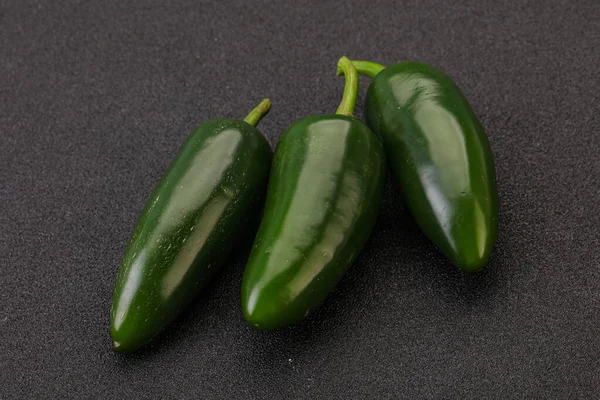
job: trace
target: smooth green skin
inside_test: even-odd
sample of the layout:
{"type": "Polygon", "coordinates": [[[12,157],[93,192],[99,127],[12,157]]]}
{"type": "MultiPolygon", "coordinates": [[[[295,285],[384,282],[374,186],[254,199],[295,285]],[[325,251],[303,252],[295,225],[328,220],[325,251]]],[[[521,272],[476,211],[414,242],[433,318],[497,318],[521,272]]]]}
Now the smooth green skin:
{"type": "Polygon", "coordinates": [[[185,141],[171,165],[156,187],[138,221],[126,251],[117,279],[111,312],[111,332],[114,350],[120,352],[132,352],[144,346],[171,322],[193,300],[223,263],[240,237],[261,211],[265,195],[272,152],[268,143],[256,128],[243,121],[232,119],[217,119],[202,124],[185,141]]]}
{"type": "MultiPolygon", "coordinates": [[[[466,99],[454,82],[444,73],[426,64],[415,62],[404,62],[387,67],[376,74],[368,90],[365,101],[365,114],[367,123],[381,138],[392,173],[401,188],[408,207],[419,226],[429,239],[434,242],[451,261],[463,271],[474,272],[483,268],[487,263],[497,235],[498,205],[493,157],[488,140],[483,128],[466,99]]],[[[370,74],[359,67],[359,72],[370,74]]]]}
{"type": "Polygon", "coordinates": [[[264,215],[242,281],[242,309],[248,324],[260,330],[270,330],[300,321],[321,303],[352,263],[370,235],[378,213],[385,175],[385,156],[379,140],[367,126],[355,118],[339,115],[316,115],[297,121],[283,134],[277,146],[271,170],[264,215]]]}

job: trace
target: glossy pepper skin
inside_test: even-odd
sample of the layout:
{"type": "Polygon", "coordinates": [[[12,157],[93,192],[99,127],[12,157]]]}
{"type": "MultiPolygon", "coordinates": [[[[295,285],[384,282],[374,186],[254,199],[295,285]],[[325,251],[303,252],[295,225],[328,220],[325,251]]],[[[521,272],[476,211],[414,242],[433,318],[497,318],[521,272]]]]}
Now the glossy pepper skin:
{"type": "Polygon", "coordinates": [[[497,235],[498,209],[494,162],[488,139],[481,124],[468,102],[455,83],[444,73],[426,64],[418,62],[403,62],[385,68],[372,63],[354,62],[360,72],[374,76],[365,98],[365,114],[367,123],[381,138],[392,174],[401,187],[407,206],[423,232],[457,266],[463,271],[474,272],[483,268],[487,263],[497,235]]]}
{"type": "MultiPolygon", "coordinates": [[[[156,187],[138,220],[120,268],[114,292],[110,323],[114,350],[120,352],[133,352],[145,345],[169,324],[198,294],[222,264],[243,233],[249,233],[249,225],[262,209],[272,154],[269,144],[259,131],[249,123],[233,119],[215,119],[203,124],[188,136],[169,168],[156,187]]],[[[270,102],[266,106],[267,112],[270,102]]]]}
{"type": "Polygon", "coordinates": [[[296,323],[305,317],[321,303],[352,263],[368,238],[378,215],[385,173],[385,156],[380,142],[371,130],[358,119],[343,114],[311,116],[294,123],[283,134],[276,148],[269,182],[264,216],[244,273],[241,291],[243,313],[249,324],[260,330],[270,330],[296,323]]]}

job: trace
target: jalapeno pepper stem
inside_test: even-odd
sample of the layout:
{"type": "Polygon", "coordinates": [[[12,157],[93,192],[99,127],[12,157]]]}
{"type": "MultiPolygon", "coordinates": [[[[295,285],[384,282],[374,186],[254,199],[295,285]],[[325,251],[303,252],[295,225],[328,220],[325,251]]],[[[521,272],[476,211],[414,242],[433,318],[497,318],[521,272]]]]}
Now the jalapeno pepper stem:
{"type": "Polygon", "coordinates": [[[369,76],[369,77],[374,78],[381,70],[385,69],[385,66],[374,62],[366,61],[353,60],[352,62],[358,73],[369,76]]]}
{"type": "Polygon", "coordinates": [[[358,93],[358,74],[350,59],[344,56],[338,60],[337,69],[337,76],[344,75],[345,77],[345,85],[342,100],[335,114],[350,116],[353,116],[354,109],[356,104],[358,93]]]}
{"type": "Polygon", "coordinates": [[[272,104],[270,99],[266,98],[261,101],[244,119],[243,121],[255,127],[263,117],[268,114],[272,104]]]}

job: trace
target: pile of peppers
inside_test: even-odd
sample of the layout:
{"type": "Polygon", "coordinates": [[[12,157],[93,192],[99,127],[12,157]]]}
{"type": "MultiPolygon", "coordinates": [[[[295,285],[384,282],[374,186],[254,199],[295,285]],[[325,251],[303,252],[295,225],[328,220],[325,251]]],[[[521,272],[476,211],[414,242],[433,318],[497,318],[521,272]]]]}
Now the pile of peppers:
{"type": "Polygon", "coordinates": [[[272,103],[266,98],[243,119],[215,119],[202,124],[188,136],[146,204],[136,224],[117,277],[110,316],[113,349],[118,352],[134,352],[149,343],[193,301],[248,233],[256,234],[241,282],[241,309],[249,325],[260,330],[272,330],[299,322],[319,306],[347,271],[371,234],[379,211],[385,177],[389,169],[414,220],[425,234],[454,265],[466,272],[480,271],[487,263],[497,235],[498,208],[493,157],[485,131],[461,91],[448,75],[422,62],[403,62],[387,67],[368,61],[352,61],[343,56],[338,63],[338,75],[346,76],[342,100],[335,114],[317,114],[294,122],[282,135],[274,152],[256,126],[269,111],[272,103]],[[372,78],[365,100],[365,123],[353,116],[358,91],[359,73],[372,78]]]}

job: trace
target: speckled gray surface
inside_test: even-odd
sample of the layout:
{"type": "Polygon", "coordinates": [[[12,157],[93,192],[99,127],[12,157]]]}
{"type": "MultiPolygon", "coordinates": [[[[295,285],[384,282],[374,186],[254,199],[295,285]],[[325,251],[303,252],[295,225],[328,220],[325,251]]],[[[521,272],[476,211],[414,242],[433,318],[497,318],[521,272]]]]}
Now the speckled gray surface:
{"type": "Polygon", "coordinates": [[[597,398],[600,394],[600,134],[600,2],[593,0],[439,2],[434,0],[341,2],[315,1],[101,1],[0,1],[0,398],[193,398],[420,399],[597,398]],[[245,324],[238,303],[244,253],[237,254],[184,316],[147,350],[129,357],[112,354],[108,332],[109,307],[117,266],[139,211],[187,133],[202,121],[216,117],[241,117],[265,95],[275,104],[260,126],[272,145],[287,125],[305,115],[335,111],[344,82],[335,76],[335,61],[342,55],[388,63],[410,59],[431,63],[451,75],[467,95],[489,134],[496,161],[501,209],[499,240],[488,270],[472,277],[460,274],[426,241],[404,209],[397,190],[388,183],[381,216],[367,248],[324,305],[301,325],[270,333],[255,332],[245,324]]]}

